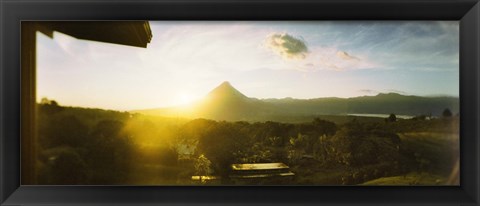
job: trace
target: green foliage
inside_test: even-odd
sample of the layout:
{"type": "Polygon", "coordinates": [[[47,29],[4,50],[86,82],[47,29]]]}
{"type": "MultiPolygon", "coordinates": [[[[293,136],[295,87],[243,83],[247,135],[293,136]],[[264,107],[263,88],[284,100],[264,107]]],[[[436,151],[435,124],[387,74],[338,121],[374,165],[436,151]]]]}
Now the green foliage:
{"type": "Polygon", "coordinates": [[[194,164],[195,170],[195,174],[201,176],[206,176],[212,174],[213,171],[212,170],[211,166],[212,164],[210,160],[203,155],[200,155],[196,160],[194,164]]]}
{"type": "Polygon", "coordinates": [[[235,159],[234,152],[241,148],[246,148],[242,145],[246,143],[243,141],[246,137],[234,124],[225,122],[219,122],[213,126],[199,137],[199,141],[197,149],[200,154],[205,154],[205,156],[213,162],[214,169],[219,175],[223,176],[227,175],[229,169],[229,165],[233,163],[235,159]]]}
{"type": "Polygon", "coordinates": [[[381,118],[345,117],[330,117],[343,123],[339,124],[312,116],[311,122],[297,123],[283,123],[271,121],[250,123],[245,121],[231,122],[197,119],[189,121],[148,116],[104,110],[67,107],[63,107],[54,101],[46,99],[38,105],[39,169],[39,178],[42,184],[174,184],[195,174],[216,175],[228,178],[230,164],[241,163],[283,162],[288,164],[296,174],[295,184],[357,184],[381,177],[405,174],[412,171],[431,173],[441,171],[443,176],[452,168],[451,164],[457,158],[451,155],[459,150],[450,149],[459,139],[442,139],[447,134],[458,136],[459,117],[431,119],[424,116],[408,120],[397,119],[393,113],[386,122],[381,118]],[[194,148],[192,154],[185,154],[184,148],[194,148]],[[423,136],[418,134],[419,131],[429,134],[423,136]]]}
{"type": "Polygon", "coordinates": [[[83,123],[76,117],[71,115],[57,115],[50,118],[50,121],[41,123],[46,125],[40,127],[40,141],[42,145],[47,148],[57,147],[61,146],[82,147],[87,142],[86,138],[88,137],[89,130],[87,126],[83,123]]]}
{"type": "Polygon", "coordinates": [[[383,171],[382,175],[399,172],[399,167],[401,159],[400,149],[401,143],[399,137],[395,133],[384,130],[383,125],[379,124],[364,124],[357,121],[352,121],[337,131],[335,135],[330,138],[325,137],[320,139],[325,146],[320,148],[322,160],[331,164],[340,164],[346,166],[350,172],[345,173],[341,179],[342,184],[352,184],[357,183],[378,175],[378,171],[383,171]],[[383,168],[379,170],[380,165],[386,165],[380,167],[383,168]]]}
{"type": "Polygon", "coordinates": [[[68,108],[59,106],[55,101],[43,99],[39,107],[38,119],[40,152],[42,156],[40,164],[40,179],[46,184],[118,184],[126,181],[129,166],[132,156],[131,154],[133,145],[128,135],[122,132],[123,126],[122,122],[124,114],[117,112],[106,112],[103,110],[92,110],[76,108],[68,108]],[[115,120],[101,120],[113,116],[115,120]]]}
{"type": "Polygon", "coordinates": [[[57,102],[53,100],[50,100],[46,98],[42,98],[41,102],[38,106],[40,110],[40,112],[50,115],[55,114],[55,113],[63,111],[63,107],[59,106],[57,102]]]}
{"type": "Polygon", "coordinates": [[[92,181],[112,184],[125,181],[126,178],[129,172],[128,168],[130,161],[132,150],[131,152],[132,143],[127,135],[122,133],[123,123],[115,120],[105,120],[98,123],[93,130],[91,134],[91,139],[86,146],[88,149],[85,156],[88,165],[95,172],[92,176],[92,181]]]}
{"type": "Polygon", "coordinates": [[[39,184],[60,184],[64,185],[77,184],[88,184],[88,174],[89,176],[87,165],[83,158],[81,156],[74,148],[68,147],[58,147],[43,151],[40,155],[41,159],[43,159],[43,163],[40,167],[40,173],[39,184]]]}

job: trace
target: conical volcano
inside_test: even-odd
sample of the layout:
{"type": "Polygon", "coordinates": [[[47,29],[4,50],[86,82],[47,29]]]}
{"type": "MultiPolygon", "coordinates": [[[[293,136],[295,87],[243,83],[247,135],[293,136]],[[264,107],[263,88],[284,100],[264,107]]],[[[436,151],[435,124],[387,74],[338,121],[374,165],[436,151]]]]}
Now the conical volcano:
{"type": "Polygon", "coordinates": [[[195,110],[198,112],[197,115],[202,117],[211,118],[219,120],[243,120],[250,113],[255,110],[253,103],[254,99],[249,98],[233,87],[229,82],[226,81],[221,84],[212,90],[206,97],[198,106],[195,110]]]}
{"type": "Polygon", "coordinates": [[[227,81],[225,81],[210,92],[208,94],[206,97],[206,100],[211,101],[228,101],[226,102],[235,101],[244,101],[249,99],[249,98],[236,89],[227,81]]]}

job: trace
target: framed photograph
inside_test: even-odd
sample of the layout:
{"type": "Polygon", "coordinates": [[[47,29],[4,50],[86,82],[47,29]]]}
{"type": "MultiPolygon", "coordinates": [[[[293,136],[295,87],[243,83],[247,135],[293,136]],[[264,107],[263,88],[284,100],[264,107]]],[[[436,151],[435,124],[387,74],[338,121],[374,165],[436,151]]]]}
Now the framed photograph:
{"type": "Polygon", "coordinates": [[[478,1],[299,1],[129,1],[1,1],[1,90],[0,125],[1,148],[0,201],[1,205],[166,204],[214,204],[257,205],[261,204],[372,205],[479,205],[479,112],[479,94],[480,6],[478,1]]]}

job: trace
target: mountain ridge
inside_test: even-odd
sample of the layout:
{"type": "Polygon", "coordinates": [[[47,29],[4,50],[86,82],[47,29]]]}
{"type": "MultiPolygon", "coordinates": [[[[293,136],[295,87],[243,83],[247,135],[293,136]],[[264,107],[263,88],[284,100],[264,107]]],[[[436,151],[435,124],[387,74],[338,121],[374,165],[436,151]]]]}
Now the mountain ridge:
{"type": "Polygon", "coordinates": [[[410,95],[404,95],[392,92],[386,93],[380,93],[374,96],[364,96],[344,98],[338,97],[324,97],[308,99],[297,99],[289,97],[278,99],[274,98],[260,99],[249,97],[245,95],[234,87],[230,82],[225,81],[208,93],[204,99],[183,107],[175,107],[159,108],[131,111],[138,113],[163,116],[172,116],[192,118],[206,118],[218,120],[235,121],[266,121],[273,117],[283,116],[287,117],[321,115],[373,114],[389,114],[393,113],[399,115],[433,115],[439,116],[447,108],[456,114],[459,110],[459,98],[442,96],[443,97],[429,97],[410,95]]]}

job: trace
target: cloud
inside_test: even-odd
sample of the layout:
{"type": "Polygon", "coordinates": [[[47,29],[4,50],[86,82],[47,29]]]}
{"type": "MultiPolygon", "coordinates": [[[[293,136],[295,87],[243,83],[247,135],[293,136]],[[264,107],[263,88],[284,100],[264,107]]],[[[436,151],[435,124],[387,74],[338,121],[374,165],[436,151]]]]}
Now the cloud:
{"type": "Polygon", "coordinates": [[[389,89],[388,91],[387,89],[387,92],[391,92],[400,94],[404,95],[409,94],[407,92],[400,90],[393,89],[389,89]]]}
{"type": "Polygon", "coordinates": [[[311,68],[313,67],[317,70],[323,70],[344,71],[364,69],[376,69],[381,68],[379,64],[371,61],[369,57],[364,54],[359,56],[355,56],[348,53],[336,47],[313,47],[309,55],[305,60],[311,68]]]}
{"type": "Polygon", "coordinates": [[[344,60],[355,60],[359,61],[360,59],[357,57],[351,55],[344,51],[337,51],[336,56],[344,60]]]}
{"type": "Polygon", "coordinates": [[[295,37],[286,33],[275,33],[268,36],[265,41],[265,45],[276,53],[281,56],[285,59],[303,59],[307,56],[308,48],[305,42],[301,39],[295,37]]]}
{"type": "Polygon", "coordinates": [[[312,63],[308,63],[304,65],[307,67],[313,67],[315,65],[312,63]]]}
{"type": "Polygon", "coordinates": [[[355,56],[349,54],[345,52],[334,47],[313,47],[305,58],[300,61],[290,61],[285,63],[290,66],[289,68],[307,72],[312,71],[324,70],[337,71],[346,71],[366,69],[383,69],[382,65],[372,61],[369,57],[365,55],[355,56]]]}
{"type": "Polygon", "coordinates": [[[346,70],[346,68],[342,66],[341,66],[337,63],[330,61],[327,59],[322,59],[317,65],[322,69],[337,71],[342,71],[346,70]]]}
{"type": "Polygon", "coordinates": [[[359,92],[364,93],[370,94],[374,94],[379,93],[378,91],[369,89],[362,89],[360,90],[359,91],[359,92]]]}

